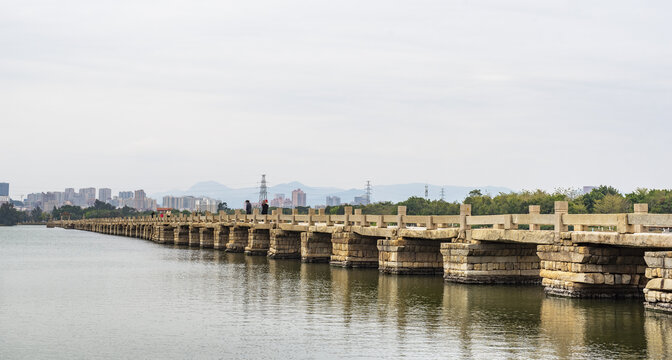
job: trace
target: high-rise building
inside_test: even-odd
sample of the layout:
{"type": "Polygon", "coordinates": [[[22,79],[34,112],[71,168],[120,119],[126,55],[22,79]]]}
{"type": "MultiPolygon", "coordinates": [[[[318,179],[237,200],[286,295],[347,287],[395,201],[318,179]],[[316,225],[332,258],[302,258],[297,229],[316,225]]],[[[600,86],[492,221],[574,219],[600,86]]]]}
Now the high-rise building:
{"type": "Polygon", "coordinates": [[[282,208],[284,204],[285,196],[284,194],[275,194],[273,199],[270,202],[270,206],[273,207],[282,208]]]}
{"type": "Polygon", "coordinates": [[[74,188],[66,188],[65,190],[64,201],[74,203],[76,195],[74,188]]]}
{"type": "Polygon", "coordinates": [[[111,189],[107,188],[100,188],[99,191],[99,197],[98,199],[103,202],[107,202],[112,199],[111,193],[112,195],[111,189]]]}
{"type": "Polygon", "coordinates": [[[1,184],[0,182],[0,196],[9,196],[9,183],[2,182],[1,184]]]}
{"type": "Polygon", "coordinates": [[[58,206],[58,195],[54,192],[47,192],[45,195],[43,192],[42,209],[44,211],[51,212],[54,208],[58,206]]]}
{"type": "Polygon", "coordinates": [[[329,206],[337,206],[341,205],[341,201],[340,197],[336,196],[327,196],[326,199],[326,205],[329,206]]]}
{"type": "Polygon", "coordinates": [[[352,205],[366,205],[367,203],[367,199],[366,195],[361,195],[363,196],[356,196],[355,195],[354,200],[352,205]]]}
{"type": "Polygon", "coordinates": [[[145,206],[146,193],[142,189],[140,190],[136,190],[134,193],[134,207],[137,209],[143,209],[143,211],[146,207],[145,206]]]}
{"type": "Polygon", "coordinates": [[[133,198],[133,192],[131,191],[123,191],[119,192],[119,198],[122,199],[129,199],[133,198]]]}
{"type": "Polygon", "coordinates": [[[96,189],[94,188],[81,188],[80,190],[79,188],[79,193],[81,204],[84,206],[91,206],[95,203],[96,197],[96,189]]]}
{"type": "Polygon", "coordinates": [[[306,194],[300,188],[293,191],[292,192],[292,206],[295,207],[300,206],[305,207],[306,205],[306,194]]]}

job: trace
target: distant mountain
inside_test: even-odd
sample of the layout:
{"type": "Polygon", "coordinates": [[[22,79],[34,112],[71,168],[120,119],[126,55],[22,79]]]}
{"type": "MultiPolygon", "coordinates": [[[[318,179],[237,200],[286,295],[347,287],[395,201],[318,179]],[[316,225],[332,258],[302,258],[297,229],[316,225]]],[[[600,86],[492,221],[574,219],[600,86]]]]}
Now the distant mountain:
{"type": "MultiPolygon", "coordinates": [[[[150,194],[154,198],[161,202],[163,197],[167,195],[178,196],[204,196],[227,202],[230,207],[239,208],[246,199],[254,202],[258,201],[259,187],[239,188],[232,188],[214,181],[198,182],[186,190],[179,190],[150,194]]],[[[268,196],[269,200],[275,197],[275,194],[284,194],[286,198],[291,198],[291,191],[300,188],[306,193],[307,206],[325,205],[327,196],[339,196],[342,203],[352,203],[355,196],[361,196],[365,194],[365,189],[346,189],[331,187],[316,187],[308,186],[299,182],[289,182],[268,187],[268,196]]],[[[411,183],[409,184],[381,185],[373,187],[372,196],[372,202],[386,201],[397,202],[405,200],[412,196],[424,197],[425,183],[411,183]]],[[[439,199],[442,187],[444,191],[444,199],[451,202],[463,200],[472,189],[480,189],[482,193],[489,193],[495,195],[501,192],[512,192],[509,188],[494,186],[468,187],[464,186],[436,185],[429,184],[428,189],[430,199],[439,199]]]]}

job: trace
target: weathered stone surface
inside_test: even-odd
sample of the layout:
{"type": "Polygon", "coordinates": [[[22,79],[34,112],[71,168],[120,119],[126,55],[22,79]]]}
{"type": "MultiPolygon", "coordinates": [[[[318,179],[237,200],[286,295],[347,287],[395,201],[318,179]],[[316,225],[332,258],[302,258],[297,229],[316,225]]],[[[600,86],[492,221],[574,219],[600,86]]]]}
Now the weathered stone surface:
{"type": "Polygon", "coordinates": [[[189,241],[189,226],[187,225],[178,225],[175,227],[174,234],[174,244],[177,245],[188,245],[189,241]]]}
{"type": "Polygon", "coordinates": [[[175,236],[174,233],[174,228],[171,226],[166,225],[164,226],[160,226],[158,229],[158,241],[159,243],[170,244],[174,243],[175,236]]]}
{"type": "Polygon", "coordinates": [[[270,231],[270,239],[269,248],[267,256],[270,258],[280,259],[299,258],[301,249],[301,234],[303,233],[297,232],[274,229],[270,231]]]}
{"type": "Polygon", "coordinates": [[[331,233],[326,233],[314,232],[305,232],[301,233],[301,262],[329,262],[331,258],[332,252],[331,233]]]}
{"type": "Polygon", "coordinates": [[[553,231],[549,231],[535,230],[531,231],[527,230],[515,230],[493,229],[473,229],[471,232],[471,236],[473,240],[486,241],[497,241],[523,243],[534,244],[552,244],[556,236],[553,231]]]}
{"type": "Polygon", "coordinates": [[[582,298],[624,298],[641,297],[642,293],[637,287],[621,285],[590,284],[558,279],[552,279],[544,277],[542,280],[542,285],[547,294],[556,296],[582,298]]]}
{"type": "Polygon", "coordinates": [[[210,227],[201,227],[199,231],[200,233],[200,247],[205,248],[213,248],[214,246],[214,228],[210,227]]]}
{"type": "Polygon", "coordinates": [[[213,234],[214,238],[213,245],[214,249],[225,250],[227,245],[229,241],[229,234],[230,228],[226,226],[219,225],[215,227],[213,234]]]}
{"type": "Polygon", "coordinates": [[[672,269],[662,268],[653,268],[647,267],[646,270],[646,274],[645,272],[646,277],[650,279],[657,278],[661,278],[672,279],[672,269]]]}
{"type": "Polygon", "coordinates": [[[411,238],[397,238],[395,239],[384,239],[378,240],[377,245],[379,253],[378,267],[381,272],[393,274],[409,274],[438,275],[442,274],[443,270],[443,257],[440,251],[440,242],[436,240],[411,238]]]}
{"type": "Polygon", "coordinates": [[[658,290],[668,291],[672,291],[672,279],[656,278],[649,280],[646,286],[647,289],[658,290]]]}
{"type": "Polygon", "coordinates": [[[626,234],[621,234],[614,232],[572,232],[572,241],[575,243],[587,243],[597,245],[613,245],[623,247],[658,248],[670,248],[670,244],[672,244],[672,234],[648,233],[626,234]]]}
{"type": "Polygon", "coordinates": [[[480,242],[478,243],[442,243],[440,250],[443,256],[444,276],[445,281],[468,283],[536,283],[540,282],[539,273],[539,259],[536,255],[536,244],[517,244],[480,242]]]}
{"type": "Polygon", "coordinates": [[[230,228],[229,235],[229,241],[226,246],[226,252],[243,252],[248,243],[249,239],[248,232],[248,227],[243,227],[235,226],[230,228]]]}
{"type": "Polygon", "coordinates": [[[264,229],[250,228],[248,231],[248,244],[244,249],[245,255],[261,255],[266,256],[268,252],[270,245],[270,233],[268,229],[264,229]]]}
{"type": "Polygon", "coordinates": [[[189,240],[188,245],[192,247],[200,247],[200,228],[199,226],[191,225],[189,228],[189,240]]]}
{"type": "Polygon", "coordinates": [[[555,295],[575,297],[613,297],[624,296],[629,297],[641,295],[640,289],[644,286],[646,269],[642,249],[601,246],[575,245],[571,243],[567,244],[563,241],[552,245],[540,245],[537,252],[541,260],[541,270],[540,274],[544,279],[543,283],[547,293],[555,295]]]}
{"type": "Polygon", "coordinates": [[[354,233],[342,231],[344,232],[336,232],[332,234],[332,252],[330,264],[337,266],[350,267],[378,267],[378,257],[377,238],[373,237],[364,236],[354,233]]]}
{"type": "Polygon", "coordinates": [[[648,266],[646,270],[646,276],[651,279],[647,283],[644,292],[646,309],[672,313],[672,269],[668,268],[669,260],[672,260],[672,251],[660,251],[658,252],[646,252],[645,255],[646,262],[648,266]]]}
{"type": "Polygon", "coordinates": [[[428,239],[448,241],[450,239],[456,238],[459,233],[459,228],[443,228],[441,229],[430,230],[410,229],[399,229],[396,234],[391,234],[390,238],[391,237],[409,238],[428,239]]]}

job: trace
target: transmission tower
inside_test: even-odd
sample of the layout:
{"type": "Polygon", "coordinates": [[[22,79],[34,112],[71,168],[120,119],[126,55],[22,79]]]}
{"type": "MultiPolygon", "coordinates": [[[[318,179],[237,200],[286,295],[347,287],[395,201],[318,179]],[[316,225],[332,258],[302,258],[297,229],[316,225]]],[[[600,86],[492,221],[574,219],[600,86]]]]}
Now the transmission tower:
{"type": "Polygon", "coordinates": [[[372,182],[368,181],[366,183],[366,203],[367,205],[371,203],[371,198],[372,188],[371,183],[372,182]]]}
{"type": "Polygon", "coordinates": [[[441,201],[445,201],[445,194],[443,186],[441,189],[441,198],[440,196],[441,201]]]}
{"type": "Polygon", "coordinates": [[[262,178],[259,191],[259,204],[262,204],[264,200],[267,200],[267,186],[265,176],[267,175],[263,174],[262,173],[262,178]]]}
{"type": "Polygon", "coordinates": [[[425,199],[429,200],[427,199],[429,199],[428,184],[426,184],[425,187],[425,199]]]}

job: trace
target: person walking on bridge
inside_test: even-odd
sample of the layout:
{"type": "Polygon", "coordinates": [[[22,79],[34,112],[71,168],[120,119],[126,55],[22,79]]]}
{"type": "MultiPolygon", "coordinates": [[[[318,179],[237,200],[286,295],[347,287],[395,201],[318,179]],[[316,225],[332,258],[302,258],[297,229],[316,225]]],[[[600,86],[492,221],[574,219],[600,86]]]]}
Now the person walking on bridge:
{"type": "Polygon", "coordinates": [[[261,210],[261,214],[264,215],[268,214],[269,205],[268,204],[268,200],[263,200],[261,210]]]}
{"type": "Polygon", "coordinates": [[[245,208],[246,214],[252,214],[252,206],[249,200],[245,200],[245,208]]]}

